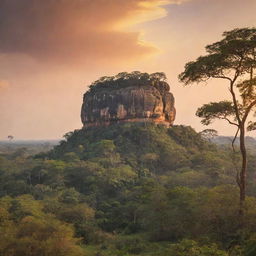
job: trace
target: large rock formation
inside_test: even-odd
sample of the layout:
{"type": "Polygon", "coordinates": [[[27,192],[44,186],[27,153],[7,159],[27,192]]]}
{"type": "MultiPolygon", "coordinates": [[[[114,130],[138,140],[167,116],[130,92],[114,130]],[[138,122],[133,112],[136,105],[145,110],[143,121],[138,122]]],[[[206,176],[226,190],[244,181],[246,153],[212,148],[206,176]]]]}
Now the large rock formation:
{"type": "Polygon", "coordinates": [[[156,73],[149,75],[145,73],[134,72],[129,74],[125,73],[118,74],[116,77],[106,77],[102,78],[90,86],[90,90],[84,94],[81,117],[84,127],[107,125],[119,122],[145,122],[150,121],[160,124],[164,124],[168,126],[172,124],[175,118],[174,97],[169,91],[169,86],[166,82],[159,78],[159,74],[163,76],[163,73],[156,73]],[[156,74],[158,75],[156,79],[156,74]]]}

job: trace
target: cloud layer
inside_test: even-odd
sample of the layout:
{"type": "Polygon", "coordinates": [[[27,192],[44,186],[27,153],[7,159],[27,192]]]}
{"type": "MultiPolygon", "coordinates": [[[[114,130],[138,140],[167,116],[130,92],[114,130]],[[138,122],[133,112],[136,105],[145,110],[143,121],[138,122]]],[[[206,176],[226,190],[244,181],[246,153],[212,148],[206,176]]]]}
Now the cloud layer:
{"type": "Polygon", "coordinates": [[[137,23],[162,17],[166,14],[164,9],[160,6],[172,3],[177,3],[180,1],[140,0],[65,0],[0,0],[0,53],[5,54],[24,54],[41,61],[51,61],[60,62],[64,61],[77,62],[89,62],[93,60],[102,61],[112,59],[134,59],[155,53],[157,49],[149,44],[140,42],[140,34],[137,32],[131,32],[125,31],[126,27],[137,23]]]}

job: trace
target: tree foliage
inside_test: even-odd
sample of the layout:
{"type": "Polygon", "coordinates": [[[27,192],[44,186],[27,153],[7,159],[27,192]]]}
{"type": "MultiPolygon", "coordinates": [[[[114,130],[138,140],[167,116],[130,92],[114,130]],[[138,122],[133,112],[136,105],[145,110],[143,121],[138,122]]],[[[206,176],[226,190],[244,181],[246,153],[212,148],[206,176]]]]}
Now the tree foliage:
{"type": "Polygon", "coordinates": [[[210,124],[216,119],[221,119],[226,120],[231,123],[232,123],[233,119],[235,119],[235,113],[233,103],[230,101],[223,101],[219,102],[212,102],[208,104],[205,104],[197,110],[196,115],[201,118],[202,118],[201,123],[205,125],[209,125],[210,124]],[[231,121],[230,119],[231,117],[231,121]]]}

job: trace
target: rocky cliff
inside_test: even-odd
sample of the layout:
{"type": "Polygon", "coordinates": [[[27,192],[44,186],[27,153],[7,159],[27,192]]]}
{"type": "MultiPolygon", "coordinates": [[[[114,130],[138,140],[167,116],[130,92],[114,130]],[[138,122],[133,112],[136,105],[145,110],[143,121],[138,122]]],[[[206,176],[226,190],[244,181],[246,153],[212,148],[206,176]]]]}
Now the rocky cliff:
{"type": "Polygon", "coordinates": [[[169,125],[173,124],[175,117],[174,97],[169,91],[170,87],[166,82],[159,78],[159,75],[164,73],[156,73],[149,75],[146,73],[132,72],[134,73],[121,73],[114,77],[105,77],[100,79],[90,86],[90,90],[84,94],[83,103],[81,113],[81,117],[84,127],[107,125],[119,122],[144,122],[149,121],[161,124],[169,125]]]}

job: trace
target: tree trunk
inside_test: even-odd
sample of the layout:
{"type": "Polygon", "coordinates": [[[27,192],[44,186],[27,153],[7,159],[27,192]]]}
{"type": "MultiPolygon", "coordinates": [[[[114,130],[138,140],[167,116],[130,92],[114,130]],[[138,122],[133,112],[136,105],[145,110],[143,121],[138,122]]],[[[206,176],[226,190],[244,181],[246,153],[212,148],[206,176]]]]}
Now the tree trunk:
{"type": "Polygon", "coordinates": [[[245,145],[245,128],[243,123],[240,128],[240,150],[242,158],[242,164],[240,173],[239,178],[240,197],[240,208],[239,212],[241,216],[242,215],[244,214],[244,209],[245,205],[244,204],[245,200],[246,186],[246,182],[247,164],[247,153],[245,145]]]}

